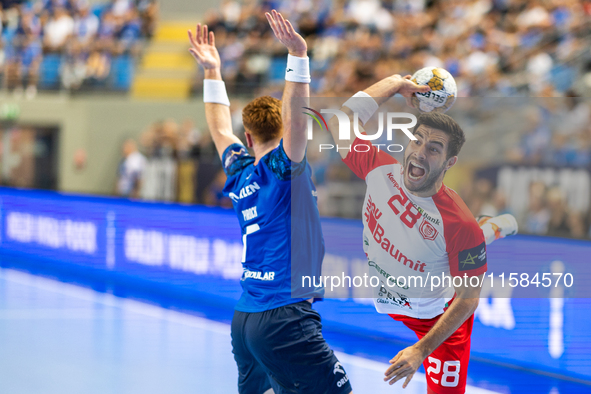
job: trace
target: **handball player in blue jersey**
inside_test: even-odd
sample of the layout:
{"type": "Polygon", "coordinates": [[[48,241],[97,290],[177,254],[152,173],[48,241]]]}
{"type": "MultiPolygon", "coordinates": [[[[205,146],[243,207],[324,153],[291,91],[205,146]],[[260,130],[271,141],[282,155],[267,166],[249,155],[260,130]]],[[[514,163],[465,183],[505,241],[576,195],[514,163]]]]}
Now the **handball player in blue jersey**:
{"type": "Polygon", "coordinates": [[[267,96],[254,99],[242,110],[247,147],[233,134],[227,93],[221,75],[221,63],[212,32],[208,32],[207,26],[197,25],[195,36],[189,30],[190,52],[204,69],[204,98],[207,123],[227,176],[224,193],[231,198],[241,226],[244,248],[242,260],[244,271],[241,281],[243,292],[236,306],[231,328],[232,346],[239,373],[238,390],[240,394],[297,393],[317,394],[326,393],[350,394],[352,390],[344,369],[322,336],[320,316],[312,307],[313,298],[323,296],[320,289],[292,299],[292,260],[306,268],[306,274],[319,276],[324,250],[315,190],[306,158],[306,120],[304,114],[291,112],[292,103],[309,97],[309,68],[306,42],[281,15],[274,11],[266,16],[276,36],[289,50],[286,72],[286,83],[282,101],[267,96]]]}

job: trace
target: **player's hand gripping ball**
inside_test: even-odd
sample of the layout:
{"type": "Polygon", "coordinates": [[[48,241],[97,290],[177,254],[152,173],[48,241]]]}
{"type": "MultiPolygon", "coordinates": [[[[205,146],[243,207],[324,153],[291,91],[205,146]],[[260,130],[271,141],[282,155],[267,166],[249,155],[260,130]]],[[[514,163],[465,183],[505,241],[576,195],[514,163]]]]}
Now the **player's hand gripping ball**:
{"type": "Polygon", "coordinates": [[[417,71],[410,79],[418,85],[428,85],[432,90],[425,93],[415,93],[411,99],[413,106],[424,112],[438,112],[443,113],[450,109],[454,103],[457,96],[457,86],[453,77],[449,72],[442,68],[430,67],[426,67],[417,71]]]}

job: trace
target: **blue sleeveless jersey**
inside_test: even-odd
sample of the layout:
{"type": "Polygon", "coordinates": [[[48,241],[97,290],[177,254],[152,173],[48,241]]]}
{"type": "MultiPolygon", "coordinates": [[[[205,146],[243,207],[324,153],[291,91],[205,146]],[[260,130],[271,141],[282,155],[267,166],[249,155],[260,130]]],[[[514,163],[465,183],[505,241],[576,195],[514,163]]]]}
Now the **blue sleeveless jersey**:
{"type": "Polygon", "coordinates": [[[223,167],[228,178],[224,188],[224,194],[232,199],[234,208],[240,223],[244,247],[242,262],[244,271],[241,280],[243,292],[235,309],[244,312],[261,312],[314,297],[321,298],[323,289],[306,289],[301,287],[301,275],[319,276],[324,255],[324,244],[317,205],[316,189],[311,179],[311,170],[305,158],[301,163],[292,163],[286,154],[281,140],[280,145],[262,158],[255,167],[255,159],[242,144],[233,144],[226,149],[222,156],[223,167]],[[292,299],[292,289],[296,298],[292,299]]]}

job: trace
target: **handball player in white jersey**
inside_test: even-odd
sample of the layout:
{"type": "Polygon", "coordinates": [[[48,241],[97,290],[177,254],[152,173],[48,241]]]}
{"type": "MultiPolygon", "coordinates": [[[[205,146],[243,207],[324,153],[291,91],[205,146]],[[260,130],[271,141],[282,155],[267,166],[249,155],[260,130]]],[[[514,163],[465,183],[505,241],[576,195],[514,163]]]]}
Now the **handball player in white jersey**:
{"type": "MultiPolygon", "coordinates": [[[[493,218],[481,227],[457,193],[443,184],[444,175],[458,160],[457,156],[466,139],[461,128],[449,115],[435,113],[420,114],[412,133],[417,140],[411,140],[405,150],[403,164],[369,141],[357,138],[352,142],[350,151],[339,150],[345,164],[368,185],[361,218],[364,224],[363,245],[368,261],[370,276],[378,276],[381,285],[374,288],[374,304],[379,313],[388,314],[414,331],[419,339],[417,343],[401,351],[391,361],[383,379],[391,384],[404,378],[403,388],[407,385],[422,363],[427,374],[428,393],[448,394],[465,392],[473,317],[479,301],[480,286],[472,286],[464,279],[461,286],[441,285],[431,289],[431,276],[477,277],[481,280],[487,269],[486,243],[517,231],[516,223],[503,217],[493,218]],[[398,281],[401,276],[406,278],[415,277],[415,283],[398,281]]],[[[387,98],[398,93],[409,99],[414,92],[429,92],[429,86],[418,86],[407,76],[394,75],[379,82],[353,96],[341,109],[353,120],[353,114],[357,112],[361,127],[387,98]]],[[[338,141],[339,128],[336,116],[328,124],[334,139],[338,141]]]]}

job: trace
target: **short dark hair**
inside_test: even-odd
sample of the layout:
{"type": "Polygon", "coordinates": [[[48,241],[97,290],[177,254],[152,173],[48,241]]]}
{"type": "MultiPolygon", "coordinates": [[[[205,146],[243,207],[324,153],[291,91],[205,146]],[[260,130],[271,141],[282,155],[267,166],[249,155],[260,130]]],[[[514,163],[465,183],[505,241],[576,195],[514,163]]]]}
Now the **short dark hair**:
{"type": "Polygon", "coordinates": [[[276,138],[282,134],[282,101],[269,96],[264,96],[253,100],[242,111],[243,124],[259,143],[265,143],[276,138]]]}
{"type": "Polygon", "coordinates": [[[447,149],[447,159],[458,155],[462,147],[466,140],[464,132],[455,120],[448,115],[431,111],[430,113],[423,113],[418,117],[417,122],[413,130],[413,135],[422,124],[423,125],[442,131],[449,136],[449,141],[447,149]]]}

